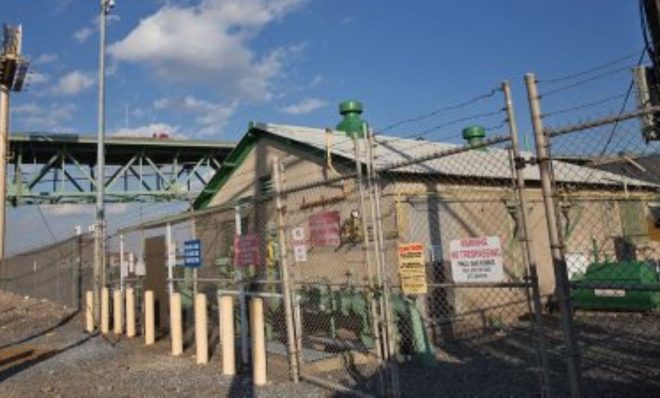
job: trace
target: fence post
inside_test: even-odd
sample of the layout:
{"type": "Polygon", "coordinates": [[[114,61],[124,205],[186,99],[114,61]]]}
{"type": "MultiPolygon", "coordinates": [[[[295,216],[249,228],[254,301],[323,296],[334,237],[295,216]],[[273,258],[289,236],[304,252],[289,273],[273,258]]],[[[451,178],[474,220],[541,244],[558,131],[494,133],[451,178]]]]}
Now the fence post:
{"type": "Polygon", "coordinates": [[[280,277],[282,284],[282,288],[284,303],[284,309],[287,332],[287,341],[290,369],[292,378],[294,383],[299,382],[299,369],[297,361],[297,348],[294,327],[293,311],[291,291],[291,287],[289,282],[288,261],[287,262],[288,253],[286,243],[286,228],[284,222],[284,209],[282,201],[282,191],[283,187],[282,170],[283,166],[279,158],[275,157],[272,164],[275,196],[277,215],[279,254],[279,259],[280,277]]]}
{"type": "Polygon", "coordinates": [[[532,290],[532,298],[537,337],[537,354],[539,359],[541,388],[543,396],[550,397],[549,367],[542,315],[542,305],[538,277],[536,261],[530,233],[527,197],[525,187],[524,171],[526,164],[525,159],[521,157],[517,124],[514,109],[509,81],[504,81],[502,85],[512,148],[517,191],[519,203],[519,238],[525,252],[524,260],[532,290]]]}
{"type": "Polygon", "coordinates": [[[543,197],[555,277],[555,290],[560,311],[562,331],[565,342],[566,361],[571,395],[576,398],[581,396],[580,364],[579,353],[573,322],[573,315],[566,263],[563,253],[558,230],[556,214],[556,206],[552,184],[551,160],[549,156],[549,144],[544,134],[536,77],[534,74],[530,73],[525,75],[531,117],[535,138],[536,149],[543,197]]]}

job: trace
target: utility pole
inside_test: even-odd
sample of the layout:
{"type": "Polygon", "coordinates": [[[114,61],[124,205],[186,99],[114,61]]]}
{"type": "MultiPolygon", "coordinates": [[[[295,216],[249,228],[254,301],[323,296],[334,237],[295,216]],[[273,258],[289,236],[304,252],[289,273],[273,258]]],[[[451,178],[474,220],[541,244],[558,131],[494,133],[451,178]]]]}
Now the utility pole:
{"type": "Polygon", "coordinates": [[[646,27],[648,31],[643,33],[650,36],[649,49],[653,56],[651,60],[657,73],[660,64],[660,0],[643,0],[643,5],[644,19],[646,22],[646,27]]]}
{"type": "Polygon", "coordinates": [[[97,145],[96,206],[95,241],[94,252],[94,318],[97,324],[100,322],[100,296],[101,288],[105,286],[106,282],[105,245],[105,206],[104,202],[105,186],[105,150],[104,146],[105,130],[105,62],[106,40],[106,28],[107,16],[115,4],[114,0],[100,0],[100,35],[98,85],[98,120],[97,145]]]}
{"type": "MultiPolygon", "coordinates": [[[[29,64],[29,62],[21,56],[22,40],[22,28],[20,25],[16,27],[5,26],[2,52],[0,54],[0,260],[4,259],[5,253],[6,229],[6,192],[7,170],[7,162],[10,110],[9,111],[10,99],[9,95],[10,91],[18,92],[22,89],[29,64]]],[[[18,184],[22,183],[18,180],[18,184]]]]}

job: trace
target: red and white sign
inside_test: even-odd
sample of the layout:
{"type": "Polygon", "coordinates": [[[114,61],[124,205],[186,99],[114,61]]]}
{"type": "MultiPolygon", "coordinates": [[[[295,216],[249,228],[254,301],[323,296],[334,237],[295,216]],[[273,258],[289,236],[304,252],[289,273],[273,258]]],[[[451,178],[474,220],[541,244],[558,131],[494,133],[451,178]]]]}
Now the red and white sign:
{"type": "Polygon", "coordinates": [[[503,256],[499,237],[495,236],[482,237],[456,240],[450,241],[449,249],[449,253],[452,269],[453,281],[459,283],[484,283],[501,282],[504,280],[503,263],[503,256]]]}
{"type": "Polygon", "coordinates": [[[328,246],[338,246],[341,244],[340,231],[340,215],[338,211],[328,211],[313,215],[308,218],[308,225],[311,245],[315,247],[328,246]]]}
{"type": "Polygon", "coordinates": [[[256,234],[246,234],[242,235],[235,235],[233,244],[234,256],[234,266],[245,266],[256,265],[260,263],[259,240],[259,236],[256,234]]]}

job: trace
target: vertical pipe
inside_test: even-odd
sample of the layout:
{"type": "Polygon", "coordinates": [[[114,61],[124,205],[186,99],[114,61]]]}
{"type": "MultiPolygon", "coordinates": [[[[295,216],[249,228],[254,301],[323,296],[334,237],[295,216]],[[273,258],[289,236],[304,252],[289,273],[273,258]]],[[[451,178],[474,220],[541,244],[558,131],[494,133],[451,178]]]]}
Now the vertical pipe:
{"type": "Polygon", "coordinates": [[[182,309],[181,304],[181,294],[177,292],[170,295],[170,311],[171,333],[172,355],[177,356],[183,353],[182,309]]]}
{"type": "Polygon", "coordinates": [[[175,261],[176,261],[175,256],[173,244],[171,223],[169,221],[166,225],[166,250],[167,254],[166,256],[167,260],[168,286],[168,291],[170,298],[174,292],[173,283],[173,269],[175,261]]]}
{"type": "MultiPolygon", "coordinates": [[[[362,155],[360,149],[360,140],[354,135],[353,137],[356,174],[358,193],[358,200],[360,208],[360,215],[362,224],[363,242],[365,253],[365,259],[367,267],[369,289],[376,292],[373,280],[373,268],[371,247],[369,237],[369,232],[366,215],[367,211],[365,200],[365,196],[362,169],[362,155]]],[[[379,365],[382,366],[384,358],[383,347],[381,343],[380,328],[381,320],[378,313],[378,302],[373,293],[370,293],[370,309],[372,320],[372,332],[374,336],[374,341],[376,353],[379,361],[379,365]]],[[[384,382],[382,372],[378,372],[379,378],[379,387],[383,390],[384,382]]]]}
{"type": "Polygon", "coordinates": [[[154,302],[154,295],[153,291],[149,290],[144,292],[145,312],[145,323],[144,327],[145,331],[145,345],[153,345],[155,342],[155,325],[154,302]]]}
{"type": "Polygon", "coordinates": [[[127,337],[131,338],[136,335],[136,329],[135,306],[135,295],[134,288],[128,287],[126,290],[126,333],[127,337]]]}
{"type": "Polygon", "coordinates": [[[367,159],[369,183],[371,195],[370,199],[372,206],[372,217],[374,224],[375,255],[377,259],[379,286],[386,293],[380,296],[381,312],[383,317],[384,351],[384,355],[387,360],[387,369],[390,373],[390,387],[391,393],[395,396],[400,396],[400,391],[398,369],[398,363],[392,360],[395,354],[395,340],[394,326],[390,303],[391,297],[391,289],[388,272],[386,267],[385,248],[382,220],[380,181],[377,172],[374,171],[375,156],[374,152],[376,147],[373,132],[370,128],[366,133],[367,159]]]}
{"type": "Polygon", "coordinates": [[[531,239],[529,224],[528,205],[524,178],[525,160],[521,157],[517,124],[509,82],[505,81],[502,84],[512,149],[514,158],[516,185],[518,195],[520,220],[519,225],[519,238],[525,252],[524,262],[526,266],[532,289],[532,298],[537,337],[537,354],[539,358],[542,394],[546,397],[550,396],[549,364],[548,362],[542,314],[542,306],[535,254],[531,239]]]}
{"type": "Polygon", "coordinates": [[[218,296],[219,303],[220,335],[220,339],[222,347],[222,370],[224,375],[236,375],[235,358],[235,348],[234,323],[233,296],[218,296]]]}
{"type": "Polygon", "coordinates": [[[579,349],[577,345],[572,316],[573,313],[565,259],[563,255],[557,224],[556,205],[553,195],[551,163],[548,150],[549,145],[544,134],[538,91],[536,84],[536,78],[534,74],[528,73],[525,78],[528,94],[528,98],[534,133],[546,218],[555,275],[555,290],[561,315],[561,323],[565,346],[566,361],[571,395],[576,398],[582,395],[581,389],[579,349]]]}
{"type": "Polygon", "coordinates": [[[265,385],[267,381],[266,368],[266,354],[265,339],[264,324],[263,303],[263,299],[258,297],[253,297],[250,302],[250,317],[252,344],[253,385],[257,386],[265,385]]]}
{"type": "Polygon", "coordinates": [[[195,303],[194,307],[195,315],[195,331],[196,353],[196,364],[204,364],[208,363],[208,339],[207,324],[206,301],[206,295],[202,293],[195,295],[195,303]]]}
{"type": "Polygon", "coordinates": [[[100,0],[101,9],[99,35],[99,60],[98,83],[98,119],[97,142],[97,160],[96,164],[97,168],[96,181],[96,220],[94,254],[94,283],[97,294],[105,284],[105,249],[104,234],[105,218],[104,191],[105,177],[104,173],[105,165],[104,141],[105,131],[105,61],[106,27],[107,5],[106,0],[100,0]]]}
{"type": "Polygon", "coordinates": [[[126,274],[128,270],[125,264],[124,240],[124,235],[120,233],[119,237],[120,265],[120,288],[123,294],[125,290],[125,282],[126,274]]]}
{"type": "Polygon", "coordinates": [[[93,316],[94,306],[93,300],[93,296],[94,296],[92,291],[87,291],[85,295],[86,309],[86,327],[85,329],[88,333],[92,333],[95,329],[94,324],[95,324],[93,316]]]}
{"type": "MultiPolygon", "coordinates": [[[[245,365],[249,362],[249,351],[247,309],[245,285],[243,280],[244,274],[242,269],[238,269],[240,285],[239,292],[240,328],[241,352],[242,364],[245,365]]],[[[235,235],[238,236],[242,235],[241,214],[241,206],[235,206],[235,235]]]]}
{"type": "Polygon", "coordinates": [[[105,334],[109,333],[109,289],[103,286],[101,294],[101,333],[105,334]]]}
{"type": "Polygon", "coordinates": [[[6,166],[8,147],[9,142],[8,138],[9,132],[9,89],[4,85],[0,84],[0,260],[4,259],[5,254],[6,214],[6,185],[7,175],[6,166]]]}
{"type": "Polygon", "coordinates": [[[279,257],[280,278],[282,283],[285,319],[287,331],[287,345],[290,370],[293,382],[296,383],[299,381],[299,366],[297,362],[297,349],[294,326],[292,299],[292,292],[289,279],[288,261],[288,252],[286,244],[286,229],[284,221],[284,210],[281,193],[283,188],[282,173],[282,165],[278,157],[273,158],[273,175],[277,215],[278,233],[279,257]]]}
{"type": "Polygon", "coordinates": [[[123,293],[120,288],[119,290],[114,290],[113,295],[113,301],[114,323],[113,325],[115,335],[121,335],[123,332],[123,293]]]}

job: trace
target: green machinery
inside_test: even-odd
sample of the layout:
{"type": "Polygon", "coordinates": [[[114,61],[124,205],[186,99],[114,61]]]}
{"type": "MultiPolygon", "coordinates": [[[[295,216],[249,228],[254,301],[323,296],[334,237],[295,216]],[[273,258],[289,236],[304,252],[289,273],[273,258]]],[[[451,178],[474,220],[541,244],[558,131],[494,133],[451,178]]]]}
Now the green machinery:
{"type": "MultiPolygon", "coordinates": [[[[306,286],[300,290],[301,304],[306,312],[318,318],[327,318],[328,332],[330,338],[337,339],[339,324],[346,324],[348,319],[359,319],[358,325],[353,322],[350,326],[354,329],[364,347],[369,348],[374,348],[374,341],[370,319],[368,299],[363,290],[353,285],[349,284],[333,290],[329,283],[306,286]]],[[[394,318],[396,342],[401,355],[411,355],[417,360],[424,364],[431,364],[436,355],[425,330],[424,321],[415,301],[399,293],[394,293],[391,297],[394,318]]],[[[325,321],[319,320],[317,322],[327,323],[325,321]]]]}
{"type": "Polygon", "coordinates": [[[660,275],[651,264],[641,261],[610,262],[606,258],[605,262],[595,262],[589,265],[584,275],[577,276],[571,282],[573,286],[571,295],[575,308],[595,310],[651,311],[660,309],[660,275]]]}

